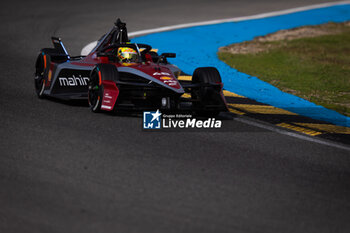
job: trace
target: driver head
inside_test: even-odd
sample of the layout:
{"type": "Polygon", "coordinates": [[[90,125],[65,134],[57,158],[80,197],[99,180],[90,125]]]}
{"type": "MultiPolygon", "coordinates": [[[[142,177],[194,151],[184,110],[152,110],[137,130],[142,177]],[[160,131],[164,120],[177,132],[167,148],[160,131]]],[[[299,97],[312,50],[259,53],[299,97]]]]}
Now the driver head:
{"type": "Polygon", "coordinates": [[[125,47],[119,47],[117,52],[117,56],[120,62],[125,63],[133,63],[137,62],[138,56],[137,52],[133,48],[125,47]]]}

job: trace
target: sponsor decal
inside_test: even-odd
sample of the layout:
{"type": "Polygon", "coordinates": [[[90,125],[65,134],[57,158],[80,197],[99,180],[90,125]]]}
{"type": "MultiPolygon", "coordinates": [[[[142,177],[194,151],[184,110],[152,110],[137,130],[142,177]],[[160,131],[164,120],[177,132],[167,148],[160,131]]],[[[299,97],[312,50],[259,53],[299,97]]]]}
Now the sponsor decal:
{"type": "Polygon", "coordinates": [[[59,82],[60,86],[87,86],[89,81],[89,78],[87,77],[83,77],[80,75],[78,76],[72,75],[72,77],[59,77],[59,82]]]}
{"type": "Polygon", "coordinates": [[[156,72],[152,74],[154,75],[152,76],[158,76],[162,75],[167,76],[171,76],[171,74],[166,72],[156,72]]]}
{"type": "Polygon", "coordinates": [[[175,80],[163,80],[164,83],[170,86],[174,86],[177,85],[177,81],[175,80]]]}
{"type": "Polygon", "coordinates": [[[177,81],[175,80],[171,77],[165,76],[160,77],[160,80],[162,81],[164,81],[162,82],[170,86],[173,86],[177,85],[177,81]]]}
{"type": "Polygon", "coordinates": [[[202,119],[193,118],[191,114],[176,114],[168,115],[160,113],[158,109],[156,112],[143,112],[143,129],[218,129],[222,127],[222,121],[214,118],[202,119]]]}
{"type": "Polygon", "coordinates": [[[170,77],[164,76],[159,79],[163,80],[172,80],[172,78],[170,77]]]}

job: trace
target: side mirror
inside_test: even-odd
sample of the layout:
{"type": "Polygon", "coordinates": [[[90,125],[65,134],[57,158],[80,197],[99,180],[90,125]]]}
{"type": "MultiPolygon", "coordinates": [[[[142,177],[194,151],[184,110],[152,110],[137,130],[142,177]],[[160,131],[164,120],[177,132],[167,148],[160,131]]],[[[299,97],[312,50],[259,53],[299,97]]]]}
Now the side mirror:
{"type": "Polygon", "coordinates": [[[158,61],[157,63],[159,64],[160,63],[168,64],[167,58],[175,58],[176,56],[176,54],[174,53],[163,53],[159,56],[158,61]]]}
{"type": "Polygon", "coordinates": [[[168,58],[176,58],[176,54],[174,53],[163,53],[159,56],[162,56],[168,58]]]}

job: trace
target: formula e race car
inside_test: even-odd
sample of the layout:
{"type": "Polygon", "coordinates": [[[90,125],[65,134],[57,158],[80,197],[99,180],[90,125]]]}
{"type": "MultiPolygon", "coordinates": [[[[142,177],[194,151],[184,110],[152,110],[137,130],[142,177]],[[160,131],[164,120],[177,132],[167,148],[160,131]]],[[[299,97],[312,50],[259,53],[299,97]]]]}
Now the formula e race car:
{"type": "Polygon", "coordinates": [[[97,44],[87,56],[69,56],[60,38],[52,37],[54,48],[45,48],[41,50],[36,61],[35,69],[35,89],[39,99],[48,96],[64,100],[87,99],[92,112],[109,111],[116,111],[125,109],[140,110],[154,110],[159,109],[175,111],[183,109],[189,110],[201,115],[215,116],[221,111],[227,111],[226,102],[222,91],[223,85],[220,75],[216,68],[210,67],[196,68],[190,81],[179,81],[178,77],[182,74],[181,70],[176,66],[168,62],[168,58],[175,58],[175,53],[165,53],[158,55],[150,45],[144,44],[130,43],[127,32],[126,24],[118,19],[112,29],[99,40],[97,44]]]}

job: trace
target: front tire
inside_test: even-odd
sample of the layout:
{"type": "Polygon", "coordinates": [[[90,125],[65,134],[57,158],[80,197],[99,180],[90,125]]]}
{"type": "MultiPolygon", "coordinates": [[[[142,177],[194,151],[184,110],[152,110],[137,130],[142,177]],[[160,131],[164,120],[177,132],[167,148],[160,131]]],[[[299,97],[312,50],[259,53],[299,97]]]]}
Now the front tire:
{"type": "Polygon", "coordinates": [[[89,104],[91,111],[96,112],[101,112],[101,108],[103,99],[104,91],[103,81],[112,81],[116,84],[119,79],[119,74],[117,69],[114,65],[110,64],[97,64],[90,74],[90,78],[88,88],[88,98],[89,104]]]}
{"type": "Polygon", "coordinates": [[[95,68],[91,73],[88,88],[88,98],[89,104],[91,111],[96,113],[101,111],[102,100],[103,94],[103,87],[100,81],[99,72],[97,68],[95,68]]]}
{"type": "Polygon", "coordinates": [[[196,69],[193,74],[192,81],[193,84],[199,84],[203,86],[198,89],[193,89],[191,93],[192,98],[199,100],[193,103],[196,115],[208,117],[215,117],[219,114],[221,110],[223,105],[225,105],[222,100],[221,93],[221,89],[215,88],[211,86],[208,86],[208,84],[213,83],[222,83],[221,77],[217,69],[213,67],[202,67],[196,69]]]}

